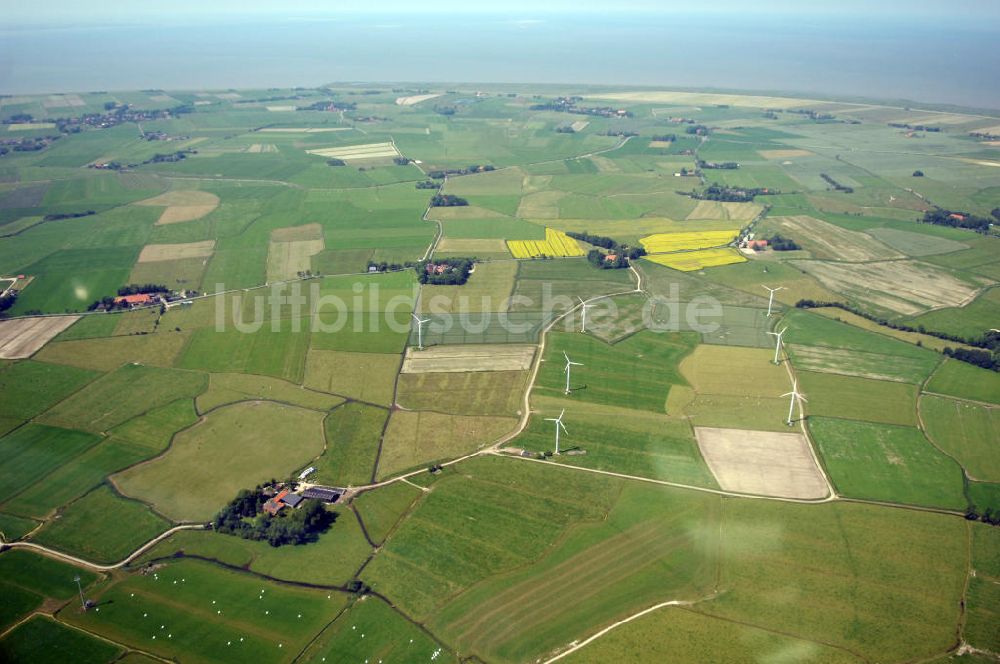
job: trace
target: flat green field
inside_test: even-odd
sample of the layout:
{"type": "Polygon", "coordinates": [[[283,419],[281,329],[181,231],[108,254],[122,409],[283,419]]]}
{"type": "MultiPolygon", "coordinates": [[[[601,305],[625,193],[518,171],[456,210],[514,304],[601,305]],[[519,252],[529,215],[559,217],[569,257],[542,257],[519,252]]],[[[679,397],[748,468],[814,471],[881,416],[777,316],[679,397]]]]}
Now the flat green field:
{"type": "Polygon", "coordinates": [[[972,478],[983,481],[1000,482],[1000,455],[996,455],[995,442],[1000,439],[1000,409],[947,398],[925,395],[920,398],[920,416],[929,437],[936,445],[958,460],[972,478]]]}
{"type": "Polygon", "coordinates": [[[102,664],[114,660],[122,653],[122,649],[108,642],[92,637],[81,631],[62,625],[48,617],[36,616],[4,636],[0,641],[0,658],[10,662],[37,662],[41,663],[71,661],[83,664],[102,664]]]}
{"type": "Polygon", "coordinates": [[[995,404],[1000,404],[1000,374],[981,369],[955,360],[947,360],[932,377],[925,387],[925,391],[965,399],[980,401],[995,404]]]}
{"type": "Polygon", "coordinates": [[[137,647],[163,657],[176,657],[191,662],[245,661],[248,656],[259,662],[288,662],[346,605],[346,595],[334,592],[297,588],[275,583],[200,561],[177,561],[149,575],[131,575],[116,583],[103,587],[94,597],[104,610],[82,614],[70,609],[59,612],[58,617],[102,636],[137,647]]]}
{"type": "Polygon", "coordinates": [[[304,383],[306,388],[383,406],[390,406],[393,402],[395,380],[402,360],[398,355],[322,350],[310,350],[307,356],[304,383]]]}
{"type": "Polygon", "coordinates": [[[359,485],[369,482],[372,477],[384,428],[389,415],[388,410],[365,404],[352,402],[335,409],[325,419],[326,450],[313,464],[316,469],[314,476],[310,477],[311,481],[339,486],[359,485]]]}
{"type": "Polygon", "coordinates": [[[0,466],[0,500],[8,500],[46,475],[52,472],[95,445],[100,440],[97,436],[84,432],[34,424],[29,424],[0,439],[0,452],[4,461],[0,466]]]}
{"type": "Polygon", "coordinates": [[[364,522],[370,537],[377,543],[383,542],[393,528],[416,503],[418,498],[424,493],[418,487],[402,482],[396,482],[362,494],[354,501],[354,506],[364,522]]]}
{"type": "Polygon", "coordinates": [[[806,408],[809,415],[861,420],[872,422],[917,426],[916,406],[917,386],[904,383],[809,371],[802,371],[797,373],[800,389],[808,400],[806,408]]]}
{"type": "Polygon", "coordinates": [[[677,368],[683,358],[693,350],[698,340],[693,334],[659,334],[651,332],[641,332],[613,345],[583,334],[566,332],[550,333],[534,393],[543,396],[563,396],[565,389],[565,354],[573,361],[584,365],[572,367],[569,400],[662,412],[672,385],[684,385],[687,381],[682,377],[677,368]]]}
{"type": "Polygon", "coordinates": [[[183,397],[195,397],[207,387],[207,376],[199,373],[155,368],[129,364],[102,377],[58,404],[43,415],[40,421],[62,426],[73,427],[96,432],[106,431],[154,408],[165,405],[183,397]]]}
{"type": "Polygon", "coordinates": [[[102,485],[69,505],[61,512],[59,518],[43,527],[32,537],[32,541],[77,555],[85,559],[108,563],[119,561],[168,528],[170,524],[167,520],[153,513],[144,504],[118,496],[109,486],[102,485]],[[127,522],[128,528],[120,527],[127,522]]]}
{"type": "Polygon", "coordinates": [[[242,488],[250,488],[273,477],[284,477],[305,466],[323,451],[322,413],[270,402],[249,402],[219,408],[203,418],[200,423],[176,436],[170,448],[164,455],[116,475],[113,479],[123,493],[154,505],[159,512],[177,521],[207,521],[242,488]]]}
{"type": "Polygon", "coordinates": [[[4,417],[20,421],[27,420],[41,413],[79,389],[98,376],[96,372],[48,363],[28,360],[14,363],[0,370],[0,397],[4,406],[4,417]]]}
{"type": "Polygon", "coordinates": [[[265,400],[283,403],[321,411],[327,411],[344,402],[343,398],[306,389],[301,386],[271,377],[247,374],[211,374],[209,378],[209,388],[196,399],[198,410],[203,413],[220,406],[241,401],[265,400]]]}
{"type": "Polygon", "coordinates": [[[527,383],[528,371],[475,371],[470,372],[418,373],[404,373],[399,375],[397,401],[402,406],[411,410],[434,410],[450,414],[510,416],[519,415],[522,407],[522,395],[527,383]]]}
{"type": "Polygon", "coordinates": [[[958,464],[930,444],[919,429],[907,427],[811,416],[808,425],[818,445],[819,451],[838,493],[850,497],[961,510],[966,504],[962,487],[962,472],[958,464]]]}

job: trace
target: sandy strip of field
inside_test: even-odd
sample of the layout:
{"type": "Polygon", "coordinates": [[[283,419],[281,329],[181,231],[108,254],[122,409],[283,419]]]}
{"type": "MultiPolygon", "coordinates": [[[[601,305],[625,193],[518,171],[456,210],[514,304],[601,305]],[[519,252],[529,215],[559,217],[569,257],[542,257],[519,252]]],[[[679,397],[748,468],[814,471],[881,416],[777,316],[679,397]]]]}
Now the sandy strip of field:
{"type": "Polygon", "coordinates": [[[211,256],[214,250],[215,240],[207,240],[198,242],[171,244],[150,244],[144,246],[136,262],[143,263],[192,258],[199,258],[211,256]]]}
{"type": "Polygon", "coordinates": [[[588,121],[579,120],[574,122],[570,125],[571,129],[575,132],[579,132],[584,130],[591,123],[588,121]]]}
{"type": "Polygon", "coordinates": [[[0,359],[18,359],[30,357],[50,340],[78,320],[81,316],[53,316],[51,317],[25,318],[4,321],[0,321],[0,359]]]}
{"type": "Polygon", "coordinates": [[[772,149],[768,150],[757,150],[758,154],[769,160],[780,160],[814,156],[815,153],[802,149],[772,149]]]}
{"type": "Polygon", "coordinates": [[[323,239],[323,230],[321,225],[317,223],[311,223],[297,226],[274,229],[271,233],[271,242],[290,242],[295,241],[318,240],[323,239]]]}
{"type": "Polygon", "coordinates": [[[829,495],[829,488],[804,436],[797,432],[774,432],[704,427],[694,427],[700,451],[722,489],[750,494],[799,499],[821,499],[829,495]]]}
{"type": "Polygon", "coordinates": [[[517,371],[530,369],[536,347],[529,345],[502,344],[498,345],[447,345],[437,346],[420,351],[411,347],[407,349],[401,372],[406,373],[500,371],[517,371]]]}
{"type": "Polygon", "coordinates": [[[277,106],[266,106],[266,110],[270,112],[288,112],[296,110],[296,106],[292,105],[281,105],[277,106]]]}
{"type": "Polygon", "coordinates": [[[43,103],[43,107],[48,108],[75,107],[80,107],[85,106],[84,100],[78,95],[50,95],[43,103]]]}
{"type": "Polygon", "coordinates": [[[408,96],[400,97],[395,100],[395,104],[402,106],[411,106],[427,100],[442,96],[439,92],[438,94],[428,94],[408,96]]]}
{"type": "Polygon", "coordinates": [[[649,142],[647,147],[651,148],[662,149],[671,148],[673,145],[673,141],[653,140],[649,142]]]}
{"type": "Polygon", "coordinates": [[[639,102],[701,106],[723,105],[758,108],[792,108],[806,105],[815,100],[765,96],[683,92],[673,91],[650,91],[610,93],[600,93],[588,96],[588,98],[605,99],[626,102],[639,102]]]}
{"type": "Polygon", "coordinates": [[[391,142],[380,143],[309,150],[305,151],[309,154],[330,158],[338,158],[346,161],[353,160],[393,157],[399,156],[398,152],[391,142]]]}
{"type": "Polygon", "coordinates": [[[321,128],[299,127],[280,127],[278,128],[264,128],[259,130],[260,133],[322,133],[329,132],[350,131],[352,127],[325,127],[321,128]]]}
{"type": "Polygon", "coordinates": [[[915,261],[892,261],[848,264],[811,260],[790,261],[796,267],[815,277],[821,284],[834,292],[906,315],[913,315],[933,308],[953,306],[962,306],[980,290],[975,285],[959,280],[944,270],[928,264],[915,261]]]}

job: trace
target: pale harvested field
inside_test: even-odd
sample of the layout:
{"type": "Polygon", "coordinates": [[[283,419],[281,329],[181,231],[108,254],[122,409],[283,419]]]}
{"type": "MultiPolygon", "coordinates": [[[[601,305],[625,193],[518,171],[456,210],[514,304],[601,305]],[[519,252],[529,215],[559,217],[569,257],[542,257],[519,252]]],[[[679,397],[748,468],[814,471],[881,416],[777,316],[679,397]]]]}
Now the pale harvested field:
{"type": "Polygon", "coordinates": [[[400,156],[398,152],[391,142],[380,143],[309,150],[305,151],[309,154],[330,158],[337,158],[345,161],[394,157],[400,156]]]}
{"type": "Polygon", "coordinates": [[[50,340],[78,320],[80,316],[51,316],[53,317],[24,318],[4,321],[0,321],[0,359],[18,359],[30,357],[50,340]]]}
{"type": "Polygon", "coordinates": [[[166,207],[157,221],[157,225],[161,225],[191,221],[202,217],[213,211],[219,204],[219,198],[213,193],[194,190],[178,190],[169,192],[135,203],[137,205],[166,207]]]}
{"type": "Polygon", "coordinates": [[[751,220],[759,214],[762,208],[759,204],[751,203],[735,203],[701,200],[685,219],[690,220],[722,220],[745,221],[751,220]]]}
{"type": "Polygon", "coordinates": [[[702,427],[695,427],[695,433],[701,453],[720,486],[725,490],[749,494],[800,499],[822,499],[830,494],[828,485],[812,454],[809,444],[802,434],[702,427]]]}
{"type": "Polygon", "coordinates": [[[584,130],[591,123],[588,121],[581,120],[573,122],[570,126],[574,132],[579,132],[584,130]]]}
{"type": "Polygon", "coordinates": [[[971,284],[957,279],[940,268],[915,261],[893,261],[850,264],[803,260],[791,262],[798,268],[810,274],[828,289],[854,299],[907,315],[917,314],[932,308],[962,306],[973,298],[979,289],[971,284]]]}
{"type": "Polygon", "coordinates": [[[298,226],[279,228],[272,231],[270,239],[273,242],[286,242],[312,240],[323,240],[323,234],[322,226],[317,223],[311,223],[298,226]]]}
{"type": "Polygon", "coordinates": [[[401,373],[423,373],[440,372],[444,373],[488,371],[517,371],[530,369],[536,348],[530,345],[501,344],[497,345],[447,345],[437,346],[420,351],[412,347],[408,348],[402,366],[401,373]]]}
{"type": "Polygon", "coordinates": [[[805,105],[814,100],[764,96],[662,91],[641,91],[588,95],[592,98],[614,100],[628,102],[642,102],[698,106],[725,105],[741,107],[764,108],[792,108],[805,105]]]}
{"type": "Polygon", "coordinates": [[[396,105],[405,106],[410,106],[415,105],[427,100],[442,96],[439,92],[438,94],[430,94],[416,95],[400,97],[395,100],[396,105]]]}
{"type": "Polygon", "coordinates": [[[17,131],[21,131],[37,129],[48,129],[55,128],[55,123],[39,122],[30,122],[28,123],[16,123],[8,124],[7,128],[9,132],[17,131]]]}
{"type": "Polygon", "coordinates": [[[802,149],[772,149],[770,150],[758,150],[758,153],[764,158],[770,160],[780,160],[814,156],[813,152],[802,149]]]}
{"type": "Polygon", "coordinates": [[[558,201],[568,194],[562,191],[553,190],[551,191],[541,191],[523,196],[518,207],[517,216],[521,218],[532,219],[554,219],[559,218],[559,212],[558,201]]]}
{"type": "Polygon", "coordinates": [[[311,257],[323,251],[325,247],[323,238],[316,240],[299,240],[284,242],[270,242],[267,261],[267,279],[269,283],[282,280],[296,278],[299,272],[303,272],[311,269],[311,257]]]}
{"type": "Polygon", "coordinates": [[[192,258],[201,258],[211,256],[214,250],[215,240],[207,240],[198,242],[174,244],[152,244],[144,246],[136,262],[143,263],[192,258]]]}
{"type": "Polygon", "coordinates": [[[506,242],[502,239],[446,238],[441,239],[436,248],[436,251],[444,253],[465,253],[471,255],[475,255],[481,253],[507,253],[507,247],[506,242]]]}
{"type": "Polygon", "coordinates": [[[854,262],[901,258],[905,256],[865,233],[848,230],[827,222],[804,215],[785,217],[775,217],[768,219],[778,225],[818,258],[824,258],[854,262]]]}
{"type": "Polygon", "coordinates": [[[85,102],[79,95],[71,94],[69,95],[50,95],[43,103],[43,107],[48,108],[77,107],[86,106],[85,102]]]}
{"type": "Polygon", "coordinates": [[[601,173],[610,173],[621,172],[622,170],[618,163],[613,160],[601,155],[594,155],[589,157],[590,161],[595,164],[601,173]]]}
{"type": "Polygon", "coordinates": [[[266,106],[266,110],[270,112],[286,112],[295,111],[296,107],[293,105],[280,105],[276,106],[266,106]]]}
{"type": "Polygon", "coordinates": [[[352,127],[281,127],[264,128],[259,130],[260,133],[322,133],[329,132],[350,131],[352,127]]]}
{"type": "Polygon", "coordinates": [[[649,142],[647,147],[652,148],[669,148],[674,144],[670,141],[666,141],[654,140],[649,142]]]}

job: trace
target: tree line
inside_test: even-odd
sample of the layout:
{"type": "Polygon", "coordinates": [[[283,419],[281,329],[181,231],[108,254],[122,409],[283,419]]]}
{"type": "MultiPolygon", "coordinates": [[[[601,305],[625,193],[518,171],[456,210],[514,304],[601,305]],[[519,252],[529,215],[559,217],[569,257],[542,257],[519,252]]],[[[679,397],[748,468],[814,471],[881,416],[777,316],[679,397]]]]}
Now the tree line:
{"type": "Polygon", "coordinates": [[[474,265],[474,260],[470,258],[449,258],[430,261],[422,261],[414,265],[420,284],[441,285],[465,285],[474,265]]]}
{"type": "MultiPolygon", "coordinates": [[[[989,219],[962,212],[956,212],[942,208],[926,211],[921,222],[937,225],[968,229],[981,233],[987,233],[992,223],[989,219]]],[[[1000,207],[990,213],[1000,221],[1000,207]]]]}

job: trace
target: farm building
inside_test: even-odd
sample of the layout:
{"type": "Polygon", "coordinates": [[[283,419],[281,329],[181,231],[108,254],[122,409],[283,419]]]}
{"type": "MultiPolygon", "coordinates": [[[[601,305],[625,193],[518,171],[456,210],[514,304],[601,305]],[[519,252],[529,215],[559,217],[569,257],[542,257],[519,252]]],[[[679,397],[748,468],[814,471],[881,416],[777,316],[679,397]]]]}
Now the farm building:
{"type": "Polygon", "coordinates": [[[133,294],[121,296],[115,298],[115,304],[125,303],[131,306],[149,304],[154,301],[152,296],[148,294],[142,293],[140,294],[133,294]]]}
{"type": "Polygon", "coordinates": [[[290,493],[282,498],[282,502],[292,508],[297,508],[304,499],[302,495],[294,494],[290,493]]]}
{"type": "Polygon", "coordinates": [[[272,516],[274,516],[284,508],[286,503],[282,500],[289,494],[288,490],[283,490],[263,504],[263,508],[265,512],[272,516]]]}
{"type": "Polygon", "coordinates": [[[325,502],[332,503],[336,502],[341,497],[343,490],[334,488],[322,486],[315,486],[307,489],[302,493],[302,498],[323,500],[325,502]]]}

